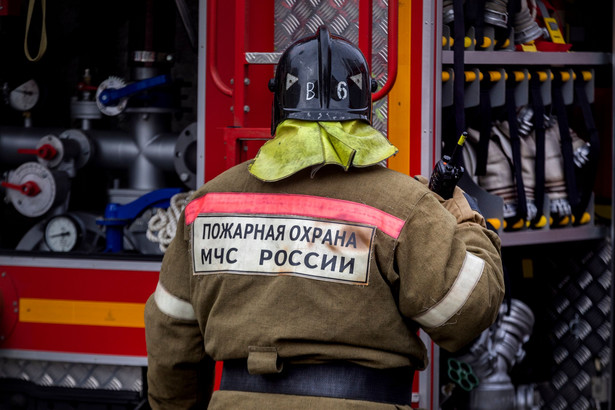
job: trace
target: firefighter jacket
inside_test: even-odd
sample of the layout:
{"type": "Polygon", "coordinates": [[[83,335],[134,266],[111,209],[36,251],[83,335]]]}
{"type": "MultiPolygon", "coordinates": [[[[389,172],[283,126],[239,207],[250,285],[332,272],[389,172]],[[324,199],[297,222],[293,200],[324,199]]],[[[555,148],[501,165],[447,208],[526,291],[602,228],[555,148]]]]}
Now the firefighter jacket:
{"type": "MultiPolygon", "coordinates": [[[[420,327],[440,346],[452,352],[467,344],[495,321],[504,292],[499,237],[485,227],[483,217],[471,207],[459,187],[447,202],[427,189],[425,178],[415,179],[379,165],[345,170],[336,166],[324,166],[314,174],[308,168],[280,181],[265,183],[248,173],[248,163],[239,164],[199,188],[179,219],[176,236],[164,256],[157,289],[147,302],[145,312],[149,397],[152,407],[168,409],[207,405],[210,399],[215,361],[246,359],[250,373],[274,373],[285,363],[318,363],[341,360],[380,369],[407,366],[423,370],[428,362],[426,348],[417,334],[420,327]]],[[[316,406],[311,398],[281,397],[267,402],[267,408],[297,408],[296,404],[318,408],[376,408],[328,398],[316,406]]],[[[210,408],[243,408],[240,403],[250,403],[253,409],[267,394],[215,391],[210,408]]]]}

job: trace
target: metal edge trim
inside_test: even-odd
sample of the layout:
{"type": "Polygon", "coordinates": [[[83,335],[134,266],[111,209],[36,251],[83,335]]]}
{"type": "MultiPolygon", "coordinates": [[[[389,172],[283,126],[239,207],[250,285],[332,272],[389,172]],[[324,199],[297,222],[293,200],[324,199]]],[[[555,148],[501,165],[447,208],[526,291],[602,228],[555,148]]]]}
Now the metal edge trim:
{"type": "Polygon", "coordinates": [[[20,359],[46,361],[78,363],[87,363],[103,365],[112,365],[135,366],[142,367],[147,366],[147,357],[135,356],[104,355],[69,353],[42,351],[36,351],[16,349],[0,349],[0,357],[11,359],[20,359]]]}

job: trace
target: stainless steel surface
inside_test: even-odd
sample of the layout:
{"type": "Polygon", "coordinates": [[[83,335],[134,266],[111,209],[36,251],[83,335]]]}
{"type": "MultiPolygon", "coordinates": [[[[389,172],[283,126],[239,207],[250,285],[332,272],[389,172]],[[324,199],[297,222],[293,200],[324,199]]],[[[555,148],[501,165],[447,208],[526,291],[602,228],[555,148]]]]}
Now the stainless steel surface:
{"type": "Polygon", "coordinates": [[[269,53],[261,52],[249,52],[245,54],[245,59],[247,63],[252,64],[276,64],[279,60],[279,59],[282,54],[281,52],[273,52],[269,53]]]}
{"type": "MultiPolygon", "coordinates": [[[[611,53],[591,52],[528,52],[506,51],[466,51],[464,55],[465,64],[472,65],[494,65],[541,66],[539,65],[552,66],[563,65],[570,66],[579,65],[583,66],[594,65],[605,65],[611,63],[611,53]]],[[[453,51],[447,50],[442,51],[442,64],[453,64],[453,51]]]]}
{"type": "MultiPolygon", "coordinates": [[[[157,275],[161,267],[161,261],[155,261],[118,260],[103,258],[98,259],[96,258],[79,259],[75,258],[52,258],[29,256],[17,256],[6,254],[8,255],[0,255],[0,265],[9,266],[36,267],[47,267],[52,266],[60,268],[68,268],[106,270],[119,270],[142,271],[146,272],[150,271],[157,275]]],[[[4,351],[0,348],[0,354],[4,351]]]]}
{"type": "MultiPolygon", "coordinates": [[[[275,9],[274,48],[276,52],[282,52],[294,41],[305,36],[315,33],[319,26],[327,24],[332,34],[341,36],[358,45],[359,26],[359,0],[304,1],[276,0],[275,9]]],[[[372,76],[380,86],[386,84],[388,59],[387,36],[388,1],[374,1],[373,5],[372,36],[372,60],[371,64],[372,76]]],[[[388,111],[387,100],[384,98],[374,103],[373,110],[372,126],[386,135],[387,131],[388,111]]]]}
{"type": "Polygon", "coordinates": [[[196,187],[200,186],[205,180],[205,131],[206,127],[205,120],[205,112],[206,80],[207,73],[206,66],[206,46],[207,40],[206,36],[207,30],[207,0],[199,0],[198,9],[198,19],[199,23],[198,40],[197,95],[197,150],[195,159],[197,164],[196,179],[196,187]]]}
{"type": "Polygon", "coordinates": [[[557,230],[543,230],[537,231],[533,230],[514,232],[502,232],[500,235],[502,246],[520,246],[544,243],[549,243],[566,242],[580,240],[598,239],[603,238],[607,235],[608,229],[606,226],[591,225],[587,226],[568,227],[557,230]]]}
{"type": "Polygon", "coordinates": [[[134,391],[139,392],[143,390],[142,367],[128,366],[119,366],[70,362],[60,362],[41,360],[28,360],[0,357],[0,379],[8,378],[28,381],[41,386],[49,386],[73,388],[134,391]]]}

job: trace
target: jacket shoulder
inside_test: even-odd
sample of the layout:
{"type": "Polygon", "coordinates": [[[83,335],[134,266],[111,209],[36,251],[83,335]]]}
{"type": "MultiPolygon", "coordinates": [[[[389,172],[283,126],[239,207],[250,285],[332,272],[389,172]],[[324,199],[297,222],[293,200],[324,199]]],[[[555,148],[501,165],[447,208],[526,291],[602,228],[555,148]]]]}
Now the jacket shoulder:
{"type": "Polygon", "coordinates": [[[251,178],[248,169],[249,160],[248,162],[241,163],[223,172],[205,183],[198,188],[193,196],[194,198],[199,197],[209,192],[233,192],[242,190],[245,186],[247,178],[251,178]]]}

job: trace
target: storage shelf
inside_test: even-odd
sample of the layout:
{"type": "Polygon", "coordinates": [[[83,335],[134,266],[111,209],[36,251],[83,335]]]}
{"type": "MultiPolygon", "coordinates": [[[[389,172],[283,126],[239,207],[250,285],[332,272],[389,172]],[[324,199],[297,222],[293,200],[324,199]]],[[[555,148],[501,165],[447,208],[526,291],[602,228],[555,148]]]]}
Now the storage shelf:
{"type": "Polygon", "coordinates": [[[588,240],[606,238],[609,230],[606,226],[590,225],[585,226],[570,227],[540,230],[527,230],[515,232],[502,232],[500,235],[501,242],[503,247],[521,246],[552,243],[588,240]]]}
{"type": "MultiPolygon", "coordinates": [[[[464,63],[471,65],[521,65],[525,66],[530,65],[578,65],[582,66],[595,65],[606,65],[612,63],[612,57],[611,53],[596,52],[530,52],[508,51],[466,51],[464,54],[464,63]]],[[[442,55],[442,64],[453,64],[453,50],[443,50],[442,55]]]]}

